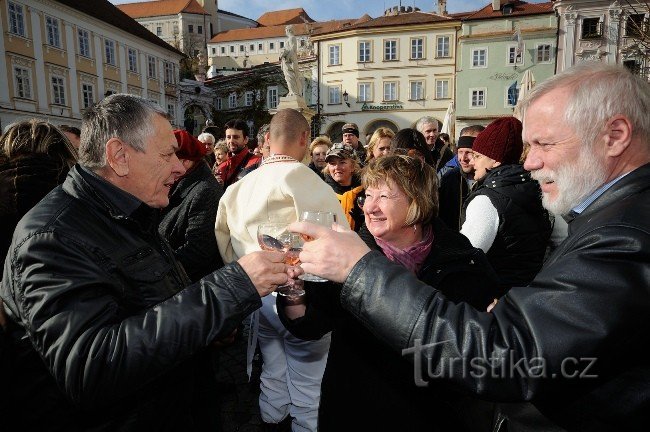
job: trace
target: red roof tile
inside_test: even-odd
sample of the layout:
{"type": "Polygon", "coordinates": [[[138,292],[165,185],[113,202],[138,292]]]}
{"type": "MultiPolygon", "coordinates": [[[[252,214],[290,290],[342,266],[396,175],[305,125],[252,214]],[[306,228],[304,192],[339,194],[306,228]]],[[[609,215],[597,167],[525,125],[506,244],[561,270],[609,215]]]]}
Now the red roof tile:
{"type": "Polygon", "coordinates": [[[529,3],[519,0],[502,3],[501,10],[494,11],[491,3],[490,3],[481,9],[465,17],[464,20],[499,18],[503,18],[505,16],[517,16],[550,13],[553,11],[552,2],[540,3],[529,3]],[[507,15],[503,15],[503,7],[508,4],[512,4],[514,7],[512,13],[507,15]]]}
{"type": "Polygon", "coordinates": [[[257,22],[263,26],[272,26],[304,23],[305,21],[310,22],[314,21],[306,12],[303,8],[296,8],[294,9],[290,9],[266,12],[256,20],[257,22]]]}
{"type": "Polygon", "coordinates": [[[126,3],[115,6],[133,18],[141,18],[159,16],[175,15],[181,13],[208,14],[196,0],[154,0],[150,1],[137,3],[126,3]]]}

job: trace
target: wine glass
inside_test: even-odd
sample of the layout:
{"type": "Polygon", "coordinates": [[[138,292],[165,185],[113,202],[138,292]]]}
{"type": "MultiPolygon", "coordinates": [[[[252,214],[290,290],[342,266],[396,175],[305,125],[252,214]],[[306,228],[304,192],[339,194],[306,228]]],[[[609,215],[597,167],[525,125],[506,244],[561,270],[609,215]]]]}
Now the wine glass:
{"type": "MultiPolygon", "coordinates": [[[[258,242],[262,250],[285,252],[284,263],[290,266],[296,266],[300,264],[299,256],[303,243],[299,234],[288,231],[286,223],[263,223],[258,226],[257,233],[258,242]]],[[[305,293],[301,286],[297,286],[294,279],[289,279],[286,284],[277,287],[276,292],[280,295],[291,297],[296,297],[304,295],[305,293]]]]}
{"type": "MultiPolygon", "coordinates": [[[[331,229],[333,224],[337,222],[336,214],[332,212],[322,211],[316,211],[308,210],[301,213],[299,220],[302,221],[306,221],[320,225],[331,229]]],[[[327,282],[328,280],[308,273],[304,273],[298,278],[306,281],[317,282],[327,282]]],[[[309,236],[305,235],[301,235],[304,241],[309,241],[314,240],[309,236]]]]}

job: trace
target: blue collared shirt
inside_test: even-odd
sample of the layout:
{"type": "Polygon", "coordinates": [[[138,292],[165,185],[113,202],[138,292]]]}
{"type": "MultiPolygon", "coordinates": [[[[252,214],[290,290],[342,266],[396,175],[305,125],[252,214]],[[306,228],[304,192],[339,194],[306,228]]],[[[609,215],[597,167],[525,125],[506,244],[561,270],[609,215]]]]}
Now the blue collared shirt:
{"type": "Polygon", "coordinates": [[[576,214],[580,214],[590,205],[598,198],[603,194],[611,187],[621,179],[629,173],[626,173],[618,177],[605,184],[599,188],[588,197],[580,204],[571,210],[576,214]]]}

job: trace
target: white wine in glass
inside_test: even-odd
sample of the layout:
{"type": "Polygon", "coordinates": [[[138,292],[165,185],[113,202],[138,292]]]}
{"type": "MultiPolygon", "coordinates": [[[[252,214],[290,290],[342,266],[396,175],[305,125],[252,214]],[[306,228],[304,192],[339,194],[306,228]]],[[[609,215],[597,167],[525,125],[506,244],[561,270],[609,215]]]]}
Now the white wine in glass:
{"type": "MultiPolygon", "coordinates": [[[[332,229],[332,225],[337,222],[336,214],[332,212],[322,211],[314,211],[308,210],[301,213],[299,220],[314,223],[332,229]]],[[[299,279],[314,282],[326,282],[329,280],[310,274],[306,273],[298,277],[299,279]]],[[[303,241],[310,241],[314,239],[306,235],[302,235],[303,241]]]]}
{"type": "MultiPolygon", "coordinates": [[[[277,223],[265,223],[259,225],[257,231],[257,238],[261,249],[269,251],[277,251],[285,253],[284,260],[285,264],[293,267],[300,264],[299,255],[302,249],[302,240],[299,234],[288,231],[287,224],[277,223]]],[[[294,279],[289,279],[286,284],[278,286],[276,290],[277,294],[289,297],[296,297],[304,295],[305,293],[301,286],[297,286],[294,279]]]]}

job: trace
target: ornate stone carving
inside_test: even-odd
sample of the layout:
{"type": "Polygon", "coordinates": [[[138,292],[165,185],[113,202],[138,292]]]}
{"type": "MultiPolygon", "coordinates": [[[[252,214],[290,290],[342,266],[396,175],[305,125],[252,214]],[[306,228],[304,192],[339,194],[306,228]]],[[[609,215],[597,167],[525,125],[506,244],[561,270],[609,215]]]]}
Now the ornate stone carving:
{"type": "Polygon", "coordinates": [[[577,18],[577,13],[573,12],[568,12],[564,14],[564,18],[566,22],[567,26],[575,26],[575,25],[577,18]]]}

